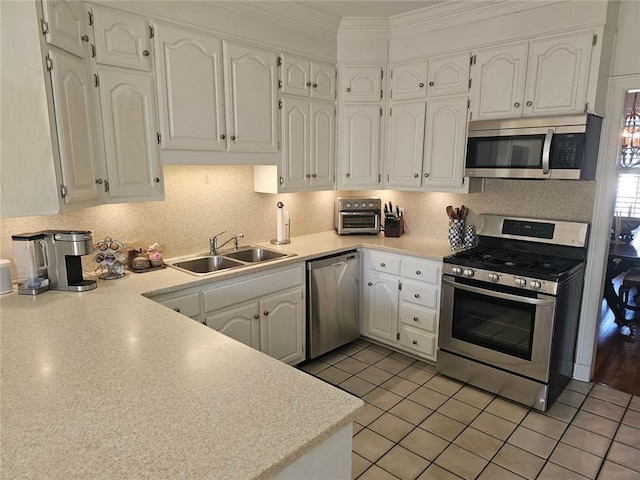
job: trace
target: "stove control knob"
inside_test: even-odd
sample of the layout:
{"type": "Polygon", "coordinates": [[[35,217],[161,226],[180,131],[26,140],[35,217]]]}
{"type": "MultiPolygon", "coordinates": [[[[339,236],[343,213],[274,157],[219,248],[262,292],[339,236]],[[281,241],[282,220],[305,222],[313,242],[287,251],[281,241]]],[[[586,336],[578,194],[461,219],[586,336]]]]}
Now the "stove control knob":
{"type": "Polygon", "coordinates": [[[515,279],[515,285],[519,287],[526,287],[527,285],[527,280],[523,278],[519,278],[519,277],[515,279]]]}
{"type": "Polygon", "coordinates": [[[500,277],[501,276],[497,273],[489,273],[488,276],[489,280],[494,283],[496,283],[499,281],[500,277]]]}
{"type": "Polygon", "coordinates": [[[346,202],[348,203],[345,204],[346,208],[351,208],[352,204],[351,206],[351,203],[346,202]]]}
{"type": "Polygon", "coordinates": [[[530,283],[530,285],[531,289],[536,290],[540,290],[542,286],[541,282],[539,281],[535,281],[535,280],[530,283]]]}
{"type": "Polygon", "coordinates": [[[371,202],[369,202],[368,205],[369,208],[373,208],[374,206],[375,205],[371,202]]]}
{"type": "Polygon", "coordinates": [[[354,208],[358,208],[360,206],[358,202],[356,202],[352,205],[354,205],[354,208]]]}
{"type": "Polygon", "coordinates": [[[457,275],[461,275],[462,273],[462,268],[460,267],[452,267],[452,271],[451,269],[452,274],[457,275]]]}
{"type": "Polygon", "coordinates": [[[466,269],[463,271],[463,275],[470,278],[474,276],[474,270],[472,269],[466,269]]]}

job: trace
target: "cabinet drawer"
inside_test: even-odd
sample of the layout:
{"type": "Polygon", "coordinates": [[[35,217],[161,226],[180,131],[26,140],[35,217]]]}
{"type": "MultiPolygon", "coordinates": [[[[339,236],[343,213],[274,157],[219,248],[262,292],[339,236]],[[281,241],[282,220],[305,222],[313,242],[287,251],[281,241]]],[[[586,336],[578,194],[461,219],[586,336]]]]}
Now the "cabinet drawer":
{"type": "Polygon", "coordinates": [[[423,261],[409,259],[405,259],[402,263],[402,278],[425,282],[436,285],[439,285],[440,279],[440,263],[431,263],[423,261]]]}
{"type": "Polygon", "coordinates": [[[436,310],[437,308],[438,288],[422,284],[407,281],[402,283],[401,300],[411,302],[436,310]]]}
{"type": "Polygon", "coordinates": [[[210,312],[246,301],[293,287],[302,285],[304,280],[302,266],[278,271],[269,274],[256,276],[249,276],[244,279],[237,280],[231,283],[214,288],[208,291],[204,292],[204,312],[210,312]]]}
{"type": "Polygon", "coordinates": [[[375,251],[370,251],[369,260],[369,266],[371,269],[393,275],[400,275],[401,267],[401,262],[400,257],[391,254],[375,251]]]}
{"type": "Polygon", "coordinates": [[[436,335],[414,329],[403,324],[400,328],[400,344],[405,347],[417,351],[426,356],[431,358],[435,358],[436,348],[436,335]]]}
{"type": "Polygon", "coordinates": [[[404,302],[402,302],[400,308],[400,321],[404,324],[428,331],[435,334],[436,333],[437,311],[404,302]]]}
{"type": "Polygon", "coordinates": [[[160,301],[160,303],[177,312],[190,317],[194,317],[200,314],[199,292],[191,294],[173,298],[160,301]]]}

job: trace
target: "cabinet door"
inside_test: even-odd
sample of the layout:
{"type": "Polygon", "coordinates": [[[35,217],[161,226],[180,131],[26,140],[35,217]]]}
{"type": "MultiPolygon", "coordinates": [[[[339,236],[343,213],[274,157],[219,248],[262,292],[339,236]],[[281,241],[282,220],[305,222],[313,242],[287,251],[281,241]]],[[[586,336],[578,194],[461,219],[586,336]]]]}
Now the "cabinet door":
{"type": "Polygon", "coordinates": [[[425,129],[425,143],[423,175],[423,187],[461,187],[463,182],[467,130],[468,100],[466,96],[462,97],[434,99],[427,102],[425,129]]]}
{"type": "Polygon", "coordinates": [[[299,95],[309,97],[312,84],[310,74],[310,63],[308,59],[286,54],[282,54],[281,76],[282,86],[281,90],[283,94],[299,95]]]}
{"type": "Polygon", "coordinates": [[[339,161],[339,185],[344,188],[357,187],[365,187],[378,188],[380,181],[379,173],[380,157],[380,141],[381,107],[377,104],[364,104],[355,103],[343,105],[342,122],[341,153],[339,161]]]}
{"type": "Polygon", "coordinates": [[[158,99],[162,140],[161,148],[194,150],[223,151],[226,147],[224,120],[224,105],[222,63],[222,42],[217,38],[159,23],[155,28],[157,66],[158,70],[158,99]]]}
{"type": "Polygon", "coordinates": [[[225,89],[227,100],[227,123],[228,147],[229,151],[274,153],[278,151],[277,102],[277,56],[275,52],[237,45],[225,42],[225,89]]]}
{"type": "Polygon", "coordinates": [[[82,39],[84,32],[82,20],[82,2],[79,0],[43,0],[42,3],[45,36],[46,42],[61,49],[80,57],[84,57],[84,47],[82,39]]]}
{"type": "Polygon", "coordinates": [[[374,67],[343,67],[341,72],[342,97],[345,102],[360,101],[374,101],[379,102],[382,97],[382,79],[383,71],[381,67],[378,66],[374,67]]]}
{"type": "Polygon", "coordinates": [[[101,69],[97,72],[101,81],[99,86],[104,134],[109,196],[114,197],[150,197],[154,199],[161,199],[163,192],[161,177],[162,173],[158,152],[155,113],[155,97],[152,77],[144,74],[101,69]]]}
{"type": "Polygon", "coordinates": [[[305,337],[304,330],[304,304],[301,287],[286,292],[266,297],[260,300],[260,339],[261,351],[272,357],[289,364],[294,365],[304,360],[304,349],[303,342],[305,337]]]}
{"type": "Polygon", "coordinates": [[[483,119],[521,117],[523,113],[523,102],[524,94],[528,43],[520,43],[507,46],[503,46],[479,50],[476,54],[476,61],[473,67],[472,102],[472,120],[483,119]]]}
{"type": "Polygon", "coordinates": [[[311,177],[310,184],[313,189],[326,188],[330,189],[334,187],[335,163],[335,107],[333,103],[310,101],[310,150],[309,164],[311,177]]]}
{"type": "Polygon", "coordinates": [[[301,98],[282,98],[283,106],[281,110],[283,136],[281,167],[282,185],[283,189],[303,188],[309,185],[311,174],[309,170],[309,129],[309,101],[301,98]]]}
{"type": "Polygon", "coordinates": [[[150,52],[150,33],[149,26],[146,20],[140,17],[97,7],[93,7],[94,31],[97,63],[145,71],[151,71],[150,52]]]}
{"type": "Polygon", "coordinates": [[[205,324],[213,329],[230,337],[255,349],[260,349],[259,318],[260,320],[259,305],[256,301],[248,304],[232,308],[216,314],[210,315],[205,318],[205,324]]]}
{"type": "Polygon", "coordinates": [[[366,280],[363,284],[363,300],[365,312],[364,318],[365,324],[364,329],[366,334],[393,344],[396,343],[398,312],[399,278],[388,276],[371,271],[366,274],[366,280]]]}
{"type": "Polygon", "coordinates": [[[527,74],[525,97],[525,115],[538,115],[582,113],[585,109],[586,96],[592,48],[593,31],[541,40],[531,41],[527,74]]]}
{"type": "Polygon", "coordinates": [[[391,116],[389,130],[387,165],[388,176],[387,186],[403,186],[420,187],[422,173],[423,157],[425,110],[425,101],[420,101],[409,103],[393,103],[391,110],[391,116]]]}
{"type": "Polygon", "coordinates": [[[311,87],[310,94],[312,98],[334,101],[336,97],[336,69],[334,64],[311,61],[311,87]]]}
{"type": "Polygon", "coordinates": [[[427,81],[428,65],[427,60],[393,65],[390,74],[391,92],[391,99],[394,101],[400,100],[425,98],[427,90],[426,85],[427,81]]]}
{"type": "Polygon", "coordinates": [[[63,182],[66,189],[65,202],[70,203],[91,200],[98,200],[100,193],[96,181],[97,177],[95,128],[91,104],[91,88],[87,68],[83,60],[65,52],[56,53],[52,51],[48,53],[54,68],[50,71],[52,82],[54,108],[63,182]]]}
{"type": "Polygon", "coordinates": [[[470,61],[470,57],[469,53],[458,54],[434,58],[429,60],[428,82],[427,97],[432,97],[467,93],[469,89],[470,61]]]}

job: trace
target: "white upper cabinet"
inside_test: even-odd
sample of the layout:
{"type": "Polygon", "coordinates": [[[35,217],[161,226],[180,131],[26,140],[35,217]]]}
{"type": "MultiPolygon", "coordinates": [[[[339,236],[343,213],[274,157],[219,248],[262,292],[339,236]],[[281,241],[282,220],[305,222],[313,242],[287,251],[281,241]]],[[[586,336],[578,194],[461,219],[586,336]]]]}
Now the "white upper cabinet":
{"type": "Polygon", "coordinates": [[[43,22],[42,27],[47,43],[80,57],[85,57],[85,52],[84,41],[88,39],[85,34],[84,27],[82,2],[79,0],[42,0],[43,18],[43,22]]]}
{"type": "Polygon", "coordinates": [[[64,202],[69,203],[94,200],[98,201],[100,194],[96,180],[98,179],[96,157],[95,129],[91,101],[91,91],[93,87],[89,82],[88,70],[84,61],[76,56],[63,52],[48,52],[51,63],[51,75],[54,110],[63,184],[62,191],[64,202]]]}
{"type": "Polygon", "coordinates": [[[421,61],[396,64],[391,66],[390,77],[390,98],[392,101],[425,98],[427,90],[426,88],[428,68],[428,60],[421,60],[421,61]]]}
{"type": "Polygon", "coordinates": [[[94,34],[95,38],[96,58],[97,63],[101,64],[146,71],[151,71],[150,48],[150,29],[147,20],[137,16],[93,6],[92,10],[94,34]]]}
{"type": "Polygon", "coordinates": [[[586,110],[585,105],[592,49],[593,31],[546,39],[533,40],[530,46],[526,85],[524,110],[526,115],[543,115],[561,113],[580,113],[586,110]]]}
{"type": "Polygon", "coordinates": [[[225,125],[225,117],[223,81],[222,41],[214,37],[164,24],[155,24],[155,48],[157,71],[160,130],[162,137],[161,149],[224,151],[227,145],[225,125]]]}
{"type": "Polygon", "coordinates": [[[342,108],[342,129],[340,133],[340,160],[338,168],[338,187],[347,189],[351,187],[374,187],[380,185],[380,154],[381,108],[378,103],[362,103],[345,104],[342,108]]]}
{"type": "Polygon", "coordinates": [[[355,67],[341,67],[341,78],[340,82],[342,91],[341,94],[342,101],[347,102],[361,101],[378,102],[382,99],[383,87],[383,69],[378,66],[366,67],[368,66],[359,66],[355,67]]]}
{"type": "Polygon", "coordinates": [[[151,199],[163,199],[162,169],[159,159],[155,113],[155,95],[152,77],[144,74],[106,69],[98,69],[100,81],[99,89],[104,136],[107,176],[108,185],[104,186],[110,197],[137,197],[151,199]]]}
{"type": "Polygon", "coordinates": [[[469,89],[470,65],[470,54],[467,52],[459,54],[444,56],[430,59],[429,62],[427,95],[430,97],[437,97],[449,95],[467,93],[469,89]]]}
{"type": "Polygon", "coordinates": [[[327,63],[315,61],[293,55],[283,54],[282,59],[281,72],[282,94],[297,95],[326,100],[335,100],[336,92],[336,69],[334,65],[327,63]]]}
{"type": "Polygon", "coordinates": [[[407,103],[394,103],[391,109],[389,132],[387,162],[388,168],[387,187],[403,186],[414,187],[420,187],[421,183],[423,156],[423,150],[425,130],[425,100],[407,103]]]}
{"type": "Polygon", "coordinates": [[[427,102],[425,128],[423,179],[422,186],[428,188],[457,188],[462,187],[464,171],[466,140],[468,120],[468,99],[466,95],[452,98],[433,99],[427,102]]]}
{"type": "Polygon", "coordinates": [[[519,43],[514,45],[494,47],[480,50],[475,54],[474,72],[471,95],[472,103],[473,120],[496,118],[522,117],[524,91],[527,62],[528,43],[519,43]]]}
{"type": "Polygon", "coordinates": [[[310,158],[309,156],[311,178],[309,184],[314,190],[323,189],[331,189],[334,187],[335,171],[335,162],[336,142],[335,107],[333,103],[310,101],[310,158]]]}
{"type": "Polygon", "coordinates": [[[569,114],[580,113],[587,110],[586,100],[590,66],[594,35],[592,31],[581,32],[539,39],[505,46],[501,46],[478,50],[473,68],[472,101],[472,119],[512,118],[526,116],[569,114]]]}
{"type": "Polygon", "coordinates": [[[277,53],[270,51],[224,42],[225,88],[227,103],[226,115],[227,121],[228,150],[238,152],[278,152],[278,107],[276,91],[277,79],[277,53]]]}

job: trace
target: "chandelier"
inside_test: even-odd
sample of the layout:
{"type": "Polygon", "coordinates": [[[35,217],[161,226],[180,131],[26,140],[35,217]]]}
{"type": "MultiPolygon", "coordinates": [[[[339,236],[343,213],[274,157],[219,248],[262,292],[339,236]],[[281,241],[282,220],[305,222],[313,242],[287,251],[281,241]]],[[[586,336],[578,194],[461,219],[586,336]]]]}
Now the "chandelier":
{"type": "Polygon", "coordinates": [[[619,166],[622,168],[629,168],[637,166],[640,162],[640,116],[637,112],[636,108],[637,92],[635,92],[631,109],[625,117],[624,128],[622,134],[622,144],[620,152],[619,166]]]}

